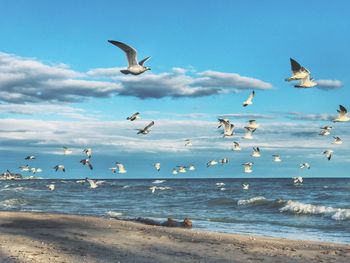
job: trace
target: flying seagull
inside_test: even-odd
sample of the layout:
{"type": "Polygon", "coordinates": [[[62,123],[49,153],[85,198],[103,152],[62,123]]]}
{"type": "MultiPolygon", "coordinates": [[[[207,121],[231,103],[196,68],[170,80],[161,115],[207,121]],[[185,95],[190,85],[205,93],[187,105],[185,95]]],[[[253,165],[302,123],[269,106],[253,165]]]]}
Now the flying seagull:
{"type": "Polygon", "coordinates": [[[29,172],[31,168],[30,167],[29,165],[21,165],[23,166],[19,166],[19,168],[20,170],[25,172],[29,172]]]}
{"type": "Polygon", "coordinates": [[[93,167],[90,161],[90,159],[84,159],[79,162],[81,163],[85,166],[87,166],[91,169],[89,170],[93,170],[93,167]]]}
{"type": "Polygon", "coordinates": [[[219,123],[218,128],[223,127],[224,127],[224,137],[231,137],[233,135],[234,131],[234,125],[230,123],[231,122],[227,119],[225,119],[219,118],[218,121],[219,123]]]}
{"type": "Polygon", "coordinates": [[[152,70],[148,67],[144,66],[144,64],[149,58],[150,60],[150,56],[145,58],[142,60],[138,62],[137,59],[137,50],[132,47],[124,43],[117,41],[112,40],[108,40],[108,42],[114,45],[123,50],[126,54],[128,62],[128,68],[126,69],[120,70],[121,73],[126,74],[138,75],[143,73],[148,70],[152,70]]]}
{"type": "Polygon", "coordinates": [[[159,173],[160,170],[160,163],[155,163],[154,166],[159,173]]]}
{"type": "Polygon", "coordinates": [[[68,149],[67,147],[63,146],[63,151],[64,155],[67,155],[72,154],[72,150],[68,149]]]}
{"type": "Polygon", "coordinates": [[[243,183],[242,186],[243,190],[248,190],[249,188],[249,184],[247,184],[243,183]]]}
{"type": "Polygon", "coordinates": [[[245,107],[252,104],[254,103],[252,101],[255,95],[255,91],[252,91],[247,100],[243,102],[243,107],[245,107]]]}
{"type": "Polygon", "coordinates": [[[303,67],[296,61],[294,59],[290,58],[291,68],[292,72],[292,76],[288,78],[285,79],[286,81],[299,80],[305,79],[307,77],[311,74],[310,71],[303,67]]]}
{"type": "Polygon", "coordinates": [[[319,134],[319,135],[323,136],[327,136],[329,135],[331,130],[332,130],[332,126],[325,126],[320,128],[321,130],[319,134]]]}
{"type": "Polygon", "coordinates": [[[249,119],[248,124],[246,127],[250,129],[257,129],[260,125],[256,123],[256,120],[250,120],[249,119]]]}
{"type": "Polygon", "coordinates": [[[42,169],[40,168],[35,168],[33,167],[29,170],[34,174],[42,172],[42,169]]]}
{"type": "Polygon", "coordinates": [[[64,172],[65,172],[65,166],[63,165],[57,165],[54,167],[52,168],[55,169],[56,173],[59,169],[60,170],[64,172]]]}
{"type": "Polygon", "coordinates": [[[300,166],[301,169],[306,169],[304,168],[309,169],[311,168],[309,167],[311,167],[309,163],[302,163],[300,166]]]}
{"type": "Polygon", "coordinates": [[[332,121],[334,122],[346,122],[350,120],[350,119],[347,115],[347,110],[344,106],[340,105],[339,106],[339,110],[337,110],[338,114],[338,117],[337,118],[332,121]]]}
{"type": "Polygon", "coordinates": [[[252,168],[253,164],[252,162],[248,162],[241,165],[245,166],[244,167],[244,173],[251,173],[252,172],[252,168]]]}
{"type": "Polygon", "coordinates": [[[140,114],[141,113],[137,112],[135,113],[130,116],[126,118],[127,120],[134,121],[138,119],[140,119],[140,114]]]}
{"type": "Polygon", "coordinates": [[[325,150],[323,153],[326,157],[329,161],[332,157],[332,155],[334,151],[332,150],[325,150]]]}
{"type": "Polygon", "coordinates": [[[226,158],[224,158],[218,161],[223,165],[226,164],[229,162],[229,159],[225,157],[226,158]]]}
{"type": "Polygon", "coordinates": [[[294,185],[301,185],[303,182],[303,178],[299,176],[300,177],[293,177],[293,181],[294,185]]]}
{"type": "Polygon", "coordinates": [[[192,164],[191,163],[188,167],[188,170],[193,171],[195,170],[195,166],[192,164]]]}
{"type": "Polygon", "coordinates": [[[280,155],[272,155],[273,157],[273,161],[276,162],[281,162],[282,161],[280,155]]]}
{"type": "Polygon", "coordinates": [[[54,191],[55,189],[55,185],[53,184],[49,184],[51,185],[47,185],[47,186],[50,191],[54,191]]]}
{"type": "Polygon", "coordinates": [[[154,125],[154,121],[153,121],[151,122],[147,125],[147,126],[142,129],[137,129],[138,131],[137,135],[138,134],[143,134],[145,135],[149,133],[150,131],[149,129],[154,125]]]}
{"type": "Polygon", "coordinates": [[[293,86],[296,88],[312,88],[318,85],[312,78],[309,77],[311,76],[307,76],[301,80],[299,84],[293,86]]]}
{"type": "Polygon", "coordinates": [[[232,150],[235,151],[241,151],[241,148],[239,143],[238,142],[234,142],[233,145],[233,146],[232,150]]]}
{"type": "Polygon", "coordinates": [[[91,148],[87,148],[82,151],[87,155],[87,157],[90,159],[92,155],[92,149],[91,148]]]}
{"type": "Polygon", "coordinates": [[[116,173],[116,172],[118,168],[116,167],[110,167],[112,168],[108,168],[113,172],[111,173],[116,173]]]}
{"type": "Polygon", "coordinates": [[[178,172],[176,168],[173,168],[172,173],[173,174],[175,175],[179,173],[178,172]]]}
{"type": "Polygon", "coordinates": [[[207,162],[207,167],[213,166],[218,164],[219,163],[215,160],[209,160],[211,161],[207,162]]]}
{"type": "Polygon", "coordinates": [[[259,147],[253,147],[253,151],[251,155],[251,156],[256,158],[261,157],[261,153],[259,147]]]}
{"type": "Polygon", "coordinates": [[[246,139],[253,139],[253,134],[256,130],[257,129],[253,129],[248,127],[244,127],[245,131],[245,135],[241,138],[246,139]]]}
{"type": "Polygon", "coordinates": [[[185,142],[185,146],[192,146],[192,141],[190,139],[186,139],[185,142]]]}
{"type": "Polygon", "coordinates": [[[95,180],[90,179],[86,178],[86,180],[89,184],[91,189],[94,189],[98,187],[98,185],[95,180]]]}
{"type": "Polygon", "coordinates": [[[181,173],[186,173],[187,171],[186,172],[186,167],[182,166],[178,166],[178,172],[181,173]]]}
{"type": "Polygon", "coordinates": [[[127,170],[126,170],[124,165],[122,163],[116,162],[116,164],[115,164],[118,170],[118,173],[123,174],[127,172],[127,170]]]}
{"type": "Polygon", "coordinates": [[[340,137],[334,137],[334,142],[333,140],[332,144],[336,144],[339,145],[343,143],[343,142],[340,137]]]}
{"type": "Polygon", "coordinates": [[[25,160],[32,160],[36,159],[36,157],[32,155],[25,157],[25,160]]]}

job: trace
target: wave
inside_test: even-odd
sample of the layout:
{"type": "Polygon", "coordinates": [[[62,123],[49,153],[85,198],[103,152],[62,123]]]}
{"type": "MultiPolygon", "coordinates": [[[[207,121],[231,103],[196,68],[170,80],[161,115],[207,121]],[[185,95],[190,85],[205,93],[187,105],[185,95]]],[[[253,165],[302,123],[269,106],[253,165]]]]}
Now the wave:
{"type": "Polygon", "coordinates": [[[255,204],[266,203],[268,201],[265,197],[261,196],[256,196],[258,197],[254,197],[249,199],[238,200],[237,203],[239,205],[244,205],[255,204]]]}
{"type": "Polygon", "coordinates": [[[332,219],[341,221],[346,220],[350,220],[350,209],[338,208],[308,204],[303,203],[296,201],[289,200],[281,209],[280,207],[280,212],[291,212],[295,214],[306,214],[330,216],[332,219]]]}
{"type": "Polygon", "coordinates": [[[4,200],[0,202],[0,205],[6,208],[14,208],[14,207],[26,205],[28,203],[23,199],[19,199],[14,198],[10,199],[4,200]]]}
{"type": "Polygon", "coordinates": [[[111,217],[119,217],[123,215],[124,214],[120,212],[108,211],[106,214],[111,217]]]}

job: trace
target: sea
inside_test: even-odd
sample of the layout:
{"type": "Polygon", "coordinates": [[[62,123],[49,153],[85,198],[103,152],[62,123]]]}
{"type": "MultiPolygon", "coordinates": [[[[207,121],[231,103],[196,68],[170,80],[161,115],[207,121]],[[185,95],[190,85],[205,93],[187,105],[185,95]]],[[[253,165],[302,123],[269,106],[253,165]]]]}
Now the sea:
{"type": "Polygon", "coordinates": [[[98,180],[98,187],[93,190],[87,182],[76,180],[30,180],[0,181],[0,211],[27,211],[86,215],[131,219],[139,217],[155,219],[161,221],[170,217],[177,220],[182,220],[187,217],[193,221],[193,229],[200,230],[287,238],[301,240],[310,240],[343,243],[350,243],[350,178],[305,178],[302,184],[294,185],[292,179],[208,179],[126,180],[114,179],[98,180]],[[49,184],[55,184],[54,192],[47,189],[49,184]],[[242,188],[242,183],[250,185],[248,191],[242,188]]]}

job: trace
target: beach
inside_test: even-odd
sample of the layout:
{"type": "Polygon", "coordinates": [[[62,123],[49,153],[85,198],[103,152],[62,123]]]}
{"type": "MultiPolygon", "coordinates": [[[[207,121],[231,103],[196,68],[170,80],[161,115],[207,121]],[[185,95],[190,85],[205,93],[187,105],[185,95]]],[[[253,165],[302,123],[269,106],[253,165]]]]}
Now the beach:
{"type": "Polygon", "coordinates": [[[302,241],[265,237],[210,232],[188,229],[160,227],[102,217],[26,212],[0,212],[0,262],[6,263],[35,262],[348,262],[350,255],[350,246],[345,244],[308,241],[302,241]]]}

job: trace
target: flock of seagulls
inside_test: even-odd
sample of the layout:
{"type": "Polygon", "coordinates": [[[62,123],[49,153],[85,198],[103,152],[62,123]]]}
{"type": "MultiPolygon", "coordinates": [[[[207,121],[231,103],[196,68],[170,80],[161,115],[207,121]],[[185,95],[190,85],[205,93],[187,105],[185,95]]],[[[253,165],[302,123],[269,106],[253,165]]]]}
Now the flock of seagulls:
{"type": "MultiPolygon", "coordinates": [[[[151,69],[145,66],[145,62],[149,60],[150,56],[138,61],[136,49],[124,43],[113,40],[108,40],[108,42],[122,50],[126,54],[128,65],[126,69],[119,70],[124,74],[139,75],[151,69]]],[[[284,80],[289,81],[300,81],[293,86],[296,88],[314,88],[317,84],[313,79],[309,70],[302,66],[295,60],[290,58],[292,75],[284,80]]],[[[217,129],[223,128],[223,137],[231,137],[234,135],[235,125],[231,123],[229,119],[219,118],[217,129]]],[[[254,132],[260,127],[256,120],[249,120],[246,126],[244,126],[245,133],[241,138],[245,140],[252,140],[254,132]]],[[[82,151],[87,156],[79,162],[86,167],[93,171],[93,166],[91,161],[93,153],[91,148],[87,148],[82,151]]],[[[339,104],[338,115],[333,121],[336,122],[348,122],[350,118],[345,107],[339,104]]],[[[188,165],[180,165],[172,169],[172,174],[185,173],[196,169],[192,163],[188,165]]],[[[124,174],[128,172],[122,163],[116,162],[114,167],[108,168],[114,173],[124,174]]],[[[146,135],[150,133],[151,129],[156,123],[152,120],[149,124],[142,128],[136,129],[138,134],[146,135]]],[[[218,160],[211,160],[207,162],[206,167],[212,167],[219,164],[224,165],[228,163],[230,159],[226,158],[218,160]]],[[[35,173],[42,172],[40,168],[31,167],[28,165],[19,166],[19,170],[35,173]]],[[[255,91],[251,91],[248,98],[241,104],[245,107],[252,105],[256,94],[255,91]]],[[[325,126],[320,128],[319,136],[327,136],[331,134],[332,126],[325,126]]],[[[242,164],[243,168],[243,172],[248,174],[253,172],[253,162],[247,162],[242,164]]],[[[262,154],[260,147],[254,147],[250,157],[256,158],[260,158],[262,154]]],[[[132,122],[139,120],[141,116],[140,112],[136,112],[125,119],[132,122]]],[[[238,152],[243,150],[239,142],[233,141],[232,151],[238,152]]],[[[88,178],[81,182],[88,182],[91,188],[97,188],[98,182],[88,178]]],[[[326,149],[323,153],[328,160],[331,160],[334,151],[330,149],[326,149]]],[[[64,164],[58,164],[52,168],[57,172],[59,171],[64,172],[66,171],[64,164]]],[[[274,153],[272,162],[283,162],[280,155],[274,153]]],[[[340,145],[344,141],[339,137],[334,137],[333,145],[340,145]]],[[[65,146],[63,146],[63,155],[70,155],[73,151],[65,146]]],[[[303,180],[302,177],[293,177],[294,184],[302,184],[303,180]]],[[[184,143],[184,147],[191,147],[193,144],[191,139],[186,139],[184,143]]],[[[310,163],[301,163],[299,169],[310,169],[310,163]]],[[[159,172],[161,168],[161,162],[154,163],[154,168],[159,172]]],[[[28,155],[25,160],[30,161],[37,158],[32,155],[28,155]]],[[[153,185],[150,189],[152,193],[161,188],[153,185]]],[[[53,191],[56,187],[52,184],[47,186],[49,190],[53,191]]],[[[243,184],[242,187],[245,191],[249,189],[249,184],[243,184]]],[[[221,190],[224,189],[224,183],[216,184],[221,190]]]]}

